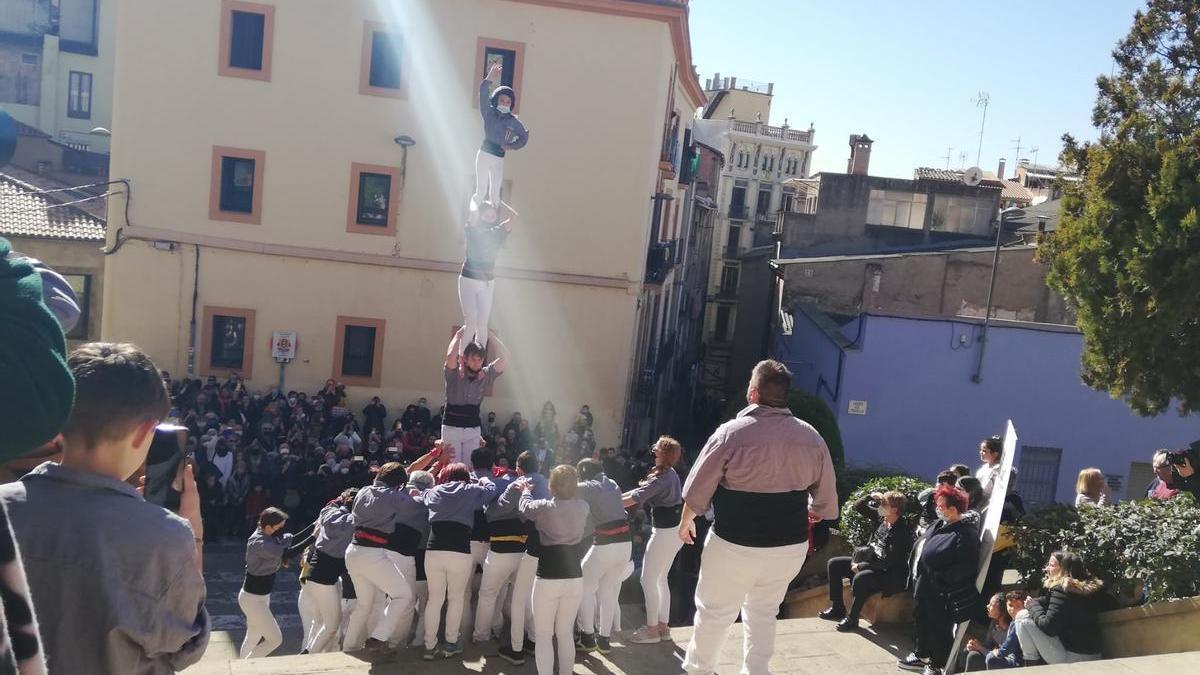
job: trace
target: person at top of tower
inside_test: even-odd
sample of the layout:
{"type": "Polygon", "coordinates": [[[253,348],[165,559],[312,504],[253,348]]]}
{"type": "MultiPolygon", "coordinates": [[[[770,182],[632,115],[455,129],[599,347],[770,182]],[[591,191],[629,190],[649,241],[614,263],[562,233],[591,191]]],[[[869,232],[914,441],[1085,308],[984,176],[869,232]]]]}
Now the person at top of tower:
{"type": "Polygon", "coordinates": [[[476,158],[476,184],[472,201],[476,206],[486,201],[499,206],[503,179],[503,159],[508,151],[523,148],[528,140],[528,131],[519,118],[512,113],[516,103],[516,95],[511,87],[502,86],[490,91],[491,82],[499,79],[502,73],[501,63],[493,63],[479,87],[479,110],[483,120],[484,138],[476,158]]]}

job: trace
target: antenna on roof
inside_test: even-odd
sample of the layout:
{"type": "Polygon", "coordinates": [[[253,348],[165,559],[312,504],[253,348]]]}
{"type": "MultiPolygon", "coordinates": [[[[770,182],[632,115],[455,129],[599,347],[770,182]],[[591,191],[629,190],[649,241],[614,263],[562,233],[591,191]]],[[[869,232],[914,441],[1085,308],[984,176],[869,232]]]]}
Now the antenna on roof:
{"type": "Polygon", "coordinates": [[[945,167],[948,171],[951,158],[952,146],[948,146],[947,151],[947,155],[944,156],[945,162],[946,162],[945,167]]]}
{"type": "Polygon", "coordinates": [[[977,150],[976,165],[978,165],[980,160],[983,137],[986,121],[986,117],[987,109],[990,103],[990,95],[986,92],[980,91],[977,96],[973,101],[977,108],[982,108],[982,112],[981,125],[977,150]]]}

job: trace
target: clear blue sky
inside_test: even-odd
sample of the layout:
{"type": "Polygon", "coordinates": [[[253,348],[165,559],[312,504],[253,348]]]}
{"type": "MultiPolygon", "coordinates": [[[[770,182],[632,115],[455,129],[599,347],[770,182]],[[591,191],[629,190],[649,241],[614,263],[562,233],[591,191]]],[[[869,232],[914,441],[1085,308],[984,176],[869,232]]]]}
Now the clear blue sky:
{"type": "Polygon", "coordinates": [[[775,84],[770,123],[780,125],[786,117],[793,128],[815,124],[817,149],[811,170],[845,171],[850,133],[867,133],[874,141],[870,174],[909,178],[916,166],[945,167],[947,147],[952,147],[951,168],[960,166],[959,152],[967,152],[967,167],[975,163],[981,114],[972,101],[980,90],[991,94],[979,165],[994,172],[999,158],[1007,157],[1010,177],[1015,163],[1015,139],[1021,137],[1021,156],[1032,158],[1029,147],[1039,147],[1038,163],[1055,163],[1064,131],[1083,139],[1096,137],[1089,119],[1095,98],[1095,77],[1112,71],[1111,49],[1127,32],[1142,0],[963,2],[924,0],[919,2],[762,0],[692,0],[690,17],[693,57],[702,82],[714,73],[775,84]]]}

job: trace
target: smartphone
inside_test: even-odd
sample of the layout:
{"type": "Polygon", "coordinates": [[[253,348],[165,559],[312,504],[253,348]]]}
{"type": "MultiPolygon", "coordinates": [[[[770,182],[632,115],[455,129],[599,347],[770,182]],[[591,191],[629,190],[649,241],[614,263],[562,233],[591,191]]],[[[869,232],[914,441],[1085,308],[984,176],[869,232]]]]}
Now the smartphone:
{"type": "Polygon", "coordinates": [[[146,460],[146,479],[143,493],[145,500],[173,511],[179,510],[182,490],[182,468],[191,459],[187,450],[187,427],[165,423],[157,426],[146,460]]]}
{"type": "Polygon", "coordinates": [[[365,458],[364,457],[363,455],[354,455],[353,457],[353,461],[356,462],[363,462],[365,458]]]}

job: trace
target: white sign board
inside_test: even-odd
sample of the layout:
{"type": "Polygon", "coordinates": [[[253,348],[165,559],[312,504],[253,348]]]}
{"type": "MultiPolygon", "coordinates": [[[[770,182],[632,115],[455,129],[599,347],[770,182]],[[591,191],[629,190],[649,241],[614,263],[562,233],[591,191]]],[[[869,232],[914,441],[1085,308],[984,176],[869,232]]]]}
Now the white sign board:
{"type": "Polygon", "coordinates": [[[850,400],[849,403],[847,413],[854,415],[867,415],[867,401],[859,400],[850,400]]]}
{"type": "MultiPolygon", "coordinates": [[[[987,575],[1001,520],[1005,500],[1008,493],[1016,451],[1017,436],[1012,421],[1008,419],[1003,441],[1003,453],[1001,458],[1000,469],[988,502],[980,533],[980,559],[979,570],[976,581],[976,590],[982,591],[987,575]]],[[[946,675],[954,675],[957,665],[956,660],[965,638],[969,621],[960,624],[956,627],[954,643],[944,671],[946,675]]]]}
{"type": "Polygon", "coordinates": [[[285,362],[294,360],[298,346],[298,336],[296,331],[274,331],[272,335],[271,348],[272,356],[276,361],[285,362]]]}

